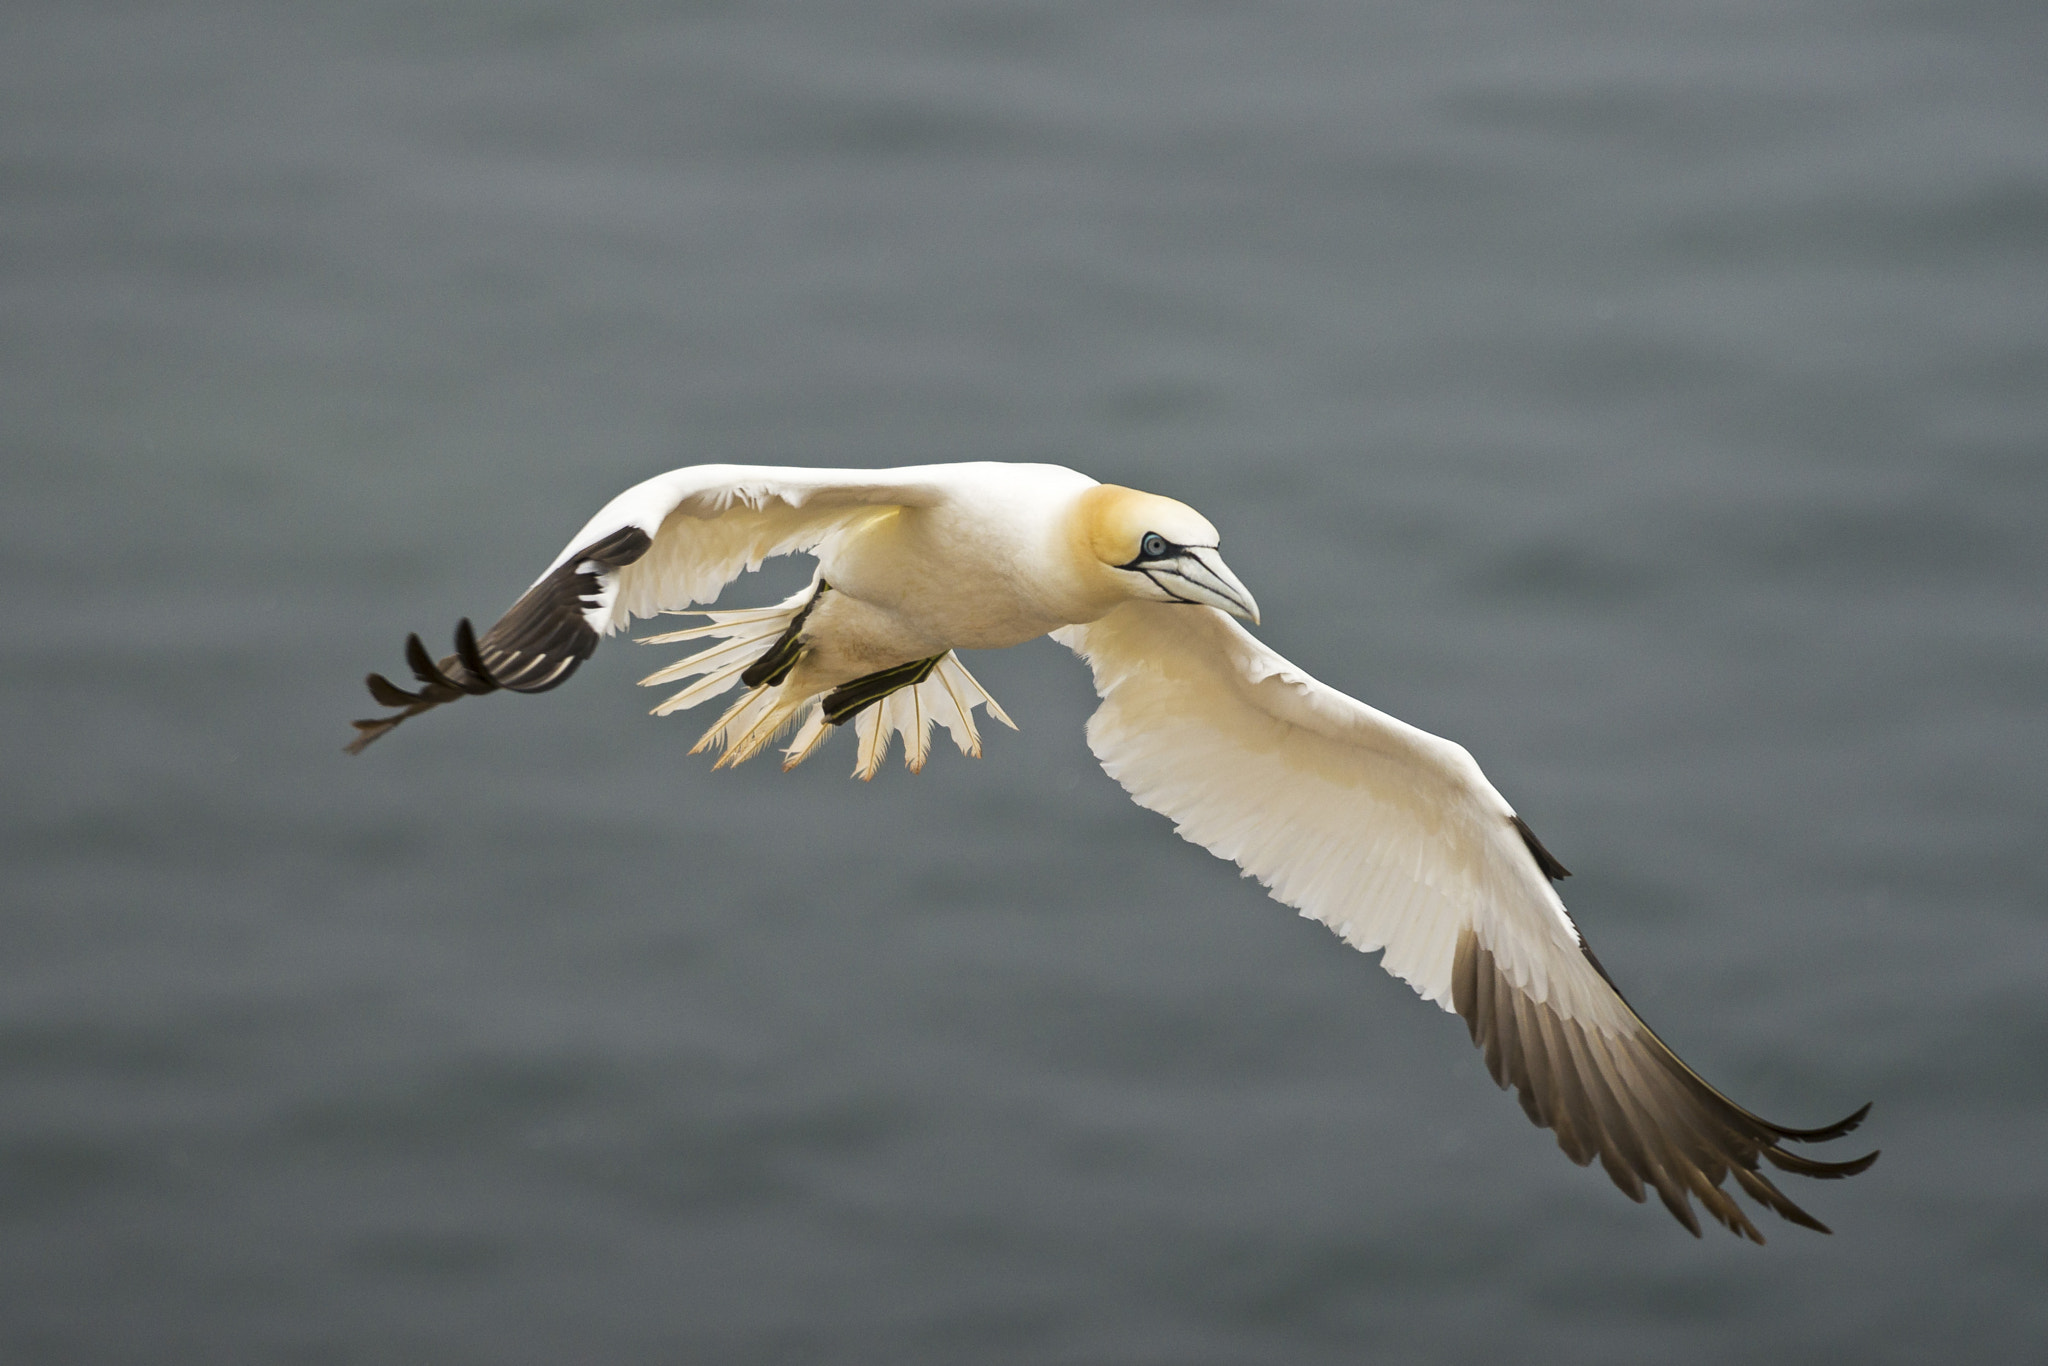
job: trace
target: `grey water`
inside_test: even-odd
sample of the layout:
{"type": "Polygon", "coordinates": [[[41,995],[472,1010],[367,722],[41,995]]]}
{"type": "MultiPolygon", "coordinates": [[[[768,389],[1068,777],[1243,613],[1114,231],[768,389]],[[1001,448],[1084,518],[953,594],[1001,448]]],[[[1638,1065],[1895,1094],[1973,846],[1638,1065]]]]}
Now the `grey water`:
{"type": "MultiPolygon", "coordinates": [[[[17,3],[0,17],[0,1280],[0,1361],[11,1363],[1129,1363],[2022,1361],[2048,1342],[2048,9],[1993,0],[1288,3],[518,1],[17,3]],[[633,683],[675,651],[615,643],[557,693],[463,702],[344,757],[365,671],[400,672],[403,636],[495,617],[611,494],[666,467],[709,461],[865,466],[962,459],[1049,460],[1187,500],[1214,519],[1278,649],[1328,682],[1466,746],[1575,875],[1565,897],[1628,996],[1692,1064],[1750,1108],[1800,1126],[1876,1104],[1840,1157],[1885,1150],[1863,1177],[1787,1187],[1836,1232],[1695,1239],[1568,1160],[1490,1082],[1461,1025],[1126,801],[1085,750],[1086,673],[1050,642],[968,660],[1022,729],[859,785],[844,738],[794,774],[688,758],[698,714],[656,721],[633,683]]],[[[806,571],[783,564],[728,597],[761,603],[806,571]]]]}

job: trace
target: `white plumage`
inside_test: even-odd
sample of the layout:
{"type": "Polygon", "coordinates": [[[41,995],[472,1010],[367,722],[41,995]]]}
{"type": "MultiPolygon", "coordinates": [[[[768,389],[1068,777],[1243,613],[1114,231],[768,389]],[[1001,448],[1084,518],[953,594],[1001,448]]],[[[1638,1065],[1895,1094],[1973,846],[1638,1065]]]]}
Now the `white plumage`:
{"type": "Polygon", "coordinates": [[[356,751],[412,715],[467,694],[554,688],[608,635],[657,612],[697,611],[707,623],[646,638],[649,643],[710,642],[644,682],[683,685],[654,709],[662,715],[741,689],[696,746],[720,751],[718,766],[742,762],[785,735],[784,766],[800,763],[851,722],[857,777],[872,777],[899,734],[911,769],[923,767],[935,723],[967,754],[980,753],[975,708],[1012,724],[953,652],[1009,646],[1049,634],[1087,661],[1102,703],[1087,727],[1091,750],[1138,803],[1173,819],[1177,832],[1258,878],[1277,899],[1322,922],[1466,1023],[1495,1077],[1578,1163],[1597,1161],[1632,1199],[1652,1190],[1696,1234],[1693,1197],[1732,1230],[1763,1240],[1722,1184],[1726,1179],[1789,1220],[1821,1229],[1762,1174],[1758,1160],[1811,1177],[1850,1176],[1875,1159],[1820,1163],[1782,1147],[1847,1134],[1869,1108],[1819,1130],[1784,1129],[1741,1109],[1690,1071],[1629,1008],[1585,945],[1551,883],[1566,875],[1460,746],[1413,728],[1315,680],[1258,642],[1233,616],[1257,623],[1257,604],[1221,559],[1215,527],[1188,506],[1051,466],[970,463],[860,472],[710,465],[671,471],[627,490],[598,513],[505,616],[480,639],[461,622],[455,654],[435,662],[413,636],[406,652],[422,687],[410,693],[372,674],[371,693],[398,713],[357,724],[356,751]],[[805,589],[770,608],[704,611],[738,574],[791,551],[815,554],[819,572],[805,589]]]}

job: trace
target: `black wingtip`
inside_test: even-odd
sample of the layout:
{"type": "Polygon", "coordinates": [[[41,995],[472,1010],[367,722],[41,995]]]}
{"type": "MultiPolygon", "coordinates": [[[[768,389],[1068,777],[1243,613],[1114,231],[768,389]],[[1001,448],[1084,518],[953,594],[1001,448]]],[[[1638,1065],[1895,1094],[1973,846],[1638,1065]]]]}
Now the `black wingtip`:
{"type": "Polygon", "coordinates": [[[404,652],[408,665],[421,683],[461,692],[457,684],[441,671],[427,651],[419,635],[414,632],[408,636],[404,652]]]}
{"type": "Polygon", "coordinates": [[[459,621],[454,634],[457,658],[465,672],[473,677],[456,684],[471,695],[482,695],[497,690],[500,686],[491,675],[483,660],[471,621],[465,616],[459,621]]]}
{"type": "Polygon", "coordinates": [[[1858,1174],[1872,1166],[1881,1154],[1881,1150],[1874,1150],[1861,1158],[1840,1164],[1840,1175],[1845,1177],[1858,1174]]]}
{"type": "Polygon", "coordinates": [[[1873,1103],[1866,1103],[1856,1111],[1833,1124],[1819,1128],[1802,1130],[1773,1126],[1774,1131],[1783,1139],[1804,1143],[1825,1142],[1842,1137],[1858,1128],[1869,1113],[1873,1103]]]}
{"type": "Polygon", "coordinates": [[[365,680],[373,698],[382,705],[402,709],[392,716],[354,722],[358,734],[344,749],[355,754],[407,718],[466,696],[482,695],[505,688],[524,693],[543,692],[560,685],[594,649],[600,637],[583,617],[604,590],[605,576],[641,558],[653,544],[651,532],[631,524],[578,551],[527,591],[480,640],[470,619],[462,618],[455,630],[455,653],[435,661],[417,633],[407,637],[403,656],[421,687],[410,693],[379,674],[365,680]],[[502,679],[486,665],[486,656],[499,662],[502,679]]]}
{"type": "MultiPolygon", "coordinates": [[[[1788,1207],[1777,1211],[1783,1217],[1793,1224],[1827,1236],[1833,1236],[1832,1228],[1803,1209],[1788,1202],[1788,1207]]],[[[1756,1240],[1760,1245],[1764,1242],[1763,1238],[1759,1235],[1756,1240]]]]}
{"type": "MultiPolygon", "coordinates": [[[[352,723],[358,733],[343,749],[355,755],[406,719],[467,694],[497,690],[497,683],[486,680],[479,684],[463,665],[464,683],[451,679],[429,655],[417,633],[408,636],[404,652],[407,662],[421,685],[419,692],[404,690],[379,673],[366,675],[365,685],[377,704],[401,709],[386,717],[357,720],[352,723]]],[[[457,661],[453,657],[441,663],[452,665],[457,661]]],[[[472,632],[471,649],[476,649],[472,632]]]]}
{"type": "Polygon", "coordinates": [[[388,717],[351,721],[359,734],[343,747],[344,752],[352,755],[359,754],[370,744],[397,726],[410,712],[388,717]]]}
{"type": "Polygon", "coordinates": [[[391,683],[388,679],[376,672],[366,676],[366,686],[375,701],[382,705],[392,707],[406,707],[424,700],[419,694],[408,692],[391,683]]]}

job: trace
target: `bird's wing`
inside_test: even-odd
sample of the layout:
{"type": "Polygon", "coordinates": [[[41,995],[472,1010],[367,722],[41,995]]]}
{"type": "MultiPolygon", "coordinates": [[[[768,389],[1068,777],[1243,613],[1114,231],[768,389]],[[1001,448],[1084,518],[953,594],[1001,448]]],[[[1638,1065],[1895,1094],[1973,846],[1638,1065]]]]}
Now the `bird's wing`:
{"type": "Polygon", "coordinates": [[[836,532],[888,508],[931,505],[944,498],[954,467],[930,466],[880,470],[833,470],[712,464],[671,471],[625,491],[594,517],[534,585],[536,590],[590,546],[630,528],[649,538],[645,552],[618,571],[614,591],[586,613],[587,622],[602,634],[618,630],[634,618],[711,602],[731,580],[776,555],[811,550],[836,532]]]}
{"type": "Polygon", "coordinates": [[[1834,1138],[1854,1128],[1864,1110],[1828,1128],[1802,1131],[1776,1126],[1734,1104],[1687,1067],[1626,1004],[1586,945],[1549,881],[1565,874],[1461,747],[1392,718],[1313,679],[1214,608],[1131,602],[1093,623],[1054,634],[1089,663],[1102,702],[1086,729],[1093,753],[1139,804],[1173,819],[1180,835],[1235,863],[1284,903],[1327,925],[1431,1000],[1462,1016],[1499,1085],[1516,1087],[1524,1110],[1581,1166],[1597,1157],[1617,1186],[1640,1202],[1647,1184],[1696,1236],[1693,1196],[1731,1230],[1763,1240],[1722,1185],[1725,1176],[1784,1218],[1826,1231],[1759,1172],[1759,1157],[1784,1170],[1821,1178],[1851,1175],[1876,1158],[1826,1164],[1785,1151],[1782,1142],[1834,1138]]]}
{"type": "Polygon", "coordinates": [[[857,471],[726,465],[686,467],[649,479],[617,496],[593,517],[518,601],[479,639],[465,619],[455,630],[456,653],[435,661],[415,635],[407,643],[406,657],[421,688],[409,693],[374,673],[367,683],[376,700],[401,711],[355,724],[358,734],[348,748],[355,753],[412,715],[462,696],[498,690],[541,692],[562,684],[594,651],[599,639],[638,617],[714,600],[727,583],[775,555],[812,549],[847,526],[892,508],[929,505],[942,499],[958,467],[933,466],[857,471]]]}

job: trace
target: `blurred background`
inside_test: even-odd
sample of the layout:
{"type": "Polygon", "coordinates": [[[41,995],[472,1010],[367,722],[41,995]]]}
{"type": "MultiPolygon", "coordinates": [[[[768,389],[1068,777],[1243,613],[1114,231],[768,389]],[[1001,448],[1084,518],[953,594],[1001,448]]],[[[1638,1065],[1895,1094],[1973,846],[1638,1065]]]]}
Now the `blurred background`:
{"type": "MultiPolygon", "coordinates": [[[[16,3],[0,19],[0,518],[5,908],[0,918],[0,1358],[11,1363],[1222,1363],[2022,1360],[2048,1351],[2048,865],[2048,10],[1995,0],[1271,3],[894,2],[16,3]],[[1780,1122],[1818,1125],[1872,1099],[1870,1174],[1792,1190],[1837,1236],[1768,1223],[1769,1248],[1685,1232],[1567,1161],[1489,1081],[1463,1027],[1126,801],[1085,752],[1086,672],[1050,642],[967,661],[1023,728],[859,786],[845,739],[793,775],[685,758],[705,716],[654,721],[633,682],[679,652],[615,643],[558,693],[463,704],[343,757],[366,670],[400,671],[403,635],[493,618],[612,493],[669,466],[714,461],[870,466],[963,459],[1046,460],[1186,499],[1213,517],[1280,650],[1330,683],[1465,745],[1571,869],[1567,900],[1634,1003],[1708,1078],[1780,1122]]],[[[788,562],[726,598],[766,602],[809,572],[788,562]]]]}

